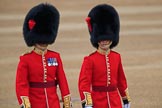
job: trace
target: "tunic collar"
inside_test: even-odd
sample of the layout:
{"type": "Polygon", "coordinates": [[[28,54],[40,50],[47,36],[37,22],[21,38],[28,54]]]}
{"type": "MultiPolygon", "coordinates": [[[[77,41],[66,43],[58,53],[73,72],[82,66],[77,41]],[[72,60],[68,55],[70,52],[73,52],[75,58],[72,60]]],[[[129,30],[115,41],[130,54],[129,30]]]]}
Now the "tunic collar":
{"type": "Polygon", "coordinates": [[[33,50],[36,54],[41,55],[43,55],[47,53],[47,49],[45,50],[44,51],[37,48],[33,48],[35,49],[33,50]]]}

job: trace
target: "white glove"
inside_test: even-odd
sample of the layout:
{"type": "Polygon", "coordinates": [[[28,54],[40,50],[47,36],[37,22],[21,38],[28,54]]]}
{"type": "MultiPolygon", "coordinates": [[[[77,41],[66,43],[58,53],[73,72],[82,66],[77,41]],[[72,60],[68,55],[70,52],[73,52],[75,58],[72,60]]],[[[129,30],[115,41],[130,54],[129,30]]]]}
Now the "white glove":
{"type": "Polygon", "coordinates": [[[94,108],[91,106],[86,106],[83,108],[94,108]]]}
{"type": "Polygon", "coordinates": [[[123,107],[124,108],[130,108],[130,103],[126,103],[128,104],[124,104],[123,107]]]}

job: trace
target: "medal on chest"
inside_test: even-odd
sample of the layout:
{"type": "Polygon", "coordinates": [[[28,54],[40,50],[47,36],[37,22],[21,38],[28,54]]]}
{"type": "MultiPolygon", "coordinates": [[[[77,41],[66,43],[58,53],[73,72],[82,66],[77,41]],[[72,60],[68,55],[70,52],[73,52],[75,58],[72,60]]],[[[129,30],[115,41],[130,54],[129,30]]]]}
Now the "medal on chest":
{"type": "Polygon", "coordinates": [[[58,66],[58,63],[56,58],[48,58],[47,60],[48,66],[58,66]]]}

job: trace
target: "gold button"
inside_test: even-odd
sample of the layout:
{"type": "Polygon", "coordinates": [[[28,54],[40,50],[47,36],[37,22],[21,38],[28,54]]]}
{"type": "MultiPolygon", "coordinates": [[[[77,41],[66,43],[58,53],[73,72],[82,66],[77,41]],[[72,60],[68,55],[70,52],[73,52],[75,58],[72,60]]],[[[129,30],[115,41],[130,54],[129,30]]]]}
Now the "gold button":
{"type": "Polygon", "coordinates": [[[47,78],[47,76],[44,76],[45,81],[47,78]]]}

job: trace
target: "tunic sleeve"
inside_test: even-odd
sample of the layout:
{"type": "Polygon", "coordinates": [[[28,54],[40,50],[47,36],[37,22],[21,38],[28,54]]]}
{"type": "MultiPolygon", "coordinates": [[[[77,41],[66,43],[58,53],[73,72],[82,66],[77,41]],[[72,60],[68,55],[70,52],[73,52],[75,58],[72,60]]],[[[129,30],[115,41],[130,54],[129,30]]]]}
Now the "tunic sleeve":
{"type": "Polygon", "coordinates": [[[120,94],[123,100],[124,99],[128,99],[129,102],[130,98],[128,92],[127,83],[123,68],[121,60],[121,58],[119,55],[119,66],[118,73],[119,71],[118,76],[118,87],[120,94]]]}
{"type": "Polygon", "coordinates": [[[28,76],[28,67],[26,61],[25,63],[25,59],[22,55],[20,58],[20,60],[17,68],[16,79],[16,93],[18,100],[19,104],[22,104],[22,98],[24,97],[28,97],[29,95],[29,91],[28,76]]]}
{"type": "Polygon", "coordinates": [[[87,57],[85,57],[83,62],[82,65],[80,73],[79,78],[78,86],[81,99],[82,102],[86,102],[87,105],[90,106],[92,105],[91,92],[91,88],[92,74],[92,61],[89,61],[91,60],[87,57]]]}
{"type": "Polygon", "coordinates": [[[63,100],[64,96],[66,96],[70,94],[68,84],[65,73],[64,73],[62,61],[60,57],[60,54],[58,57],[58,64],[57,75],[57,79],[61,93],[62,97],[63,100]]]}

